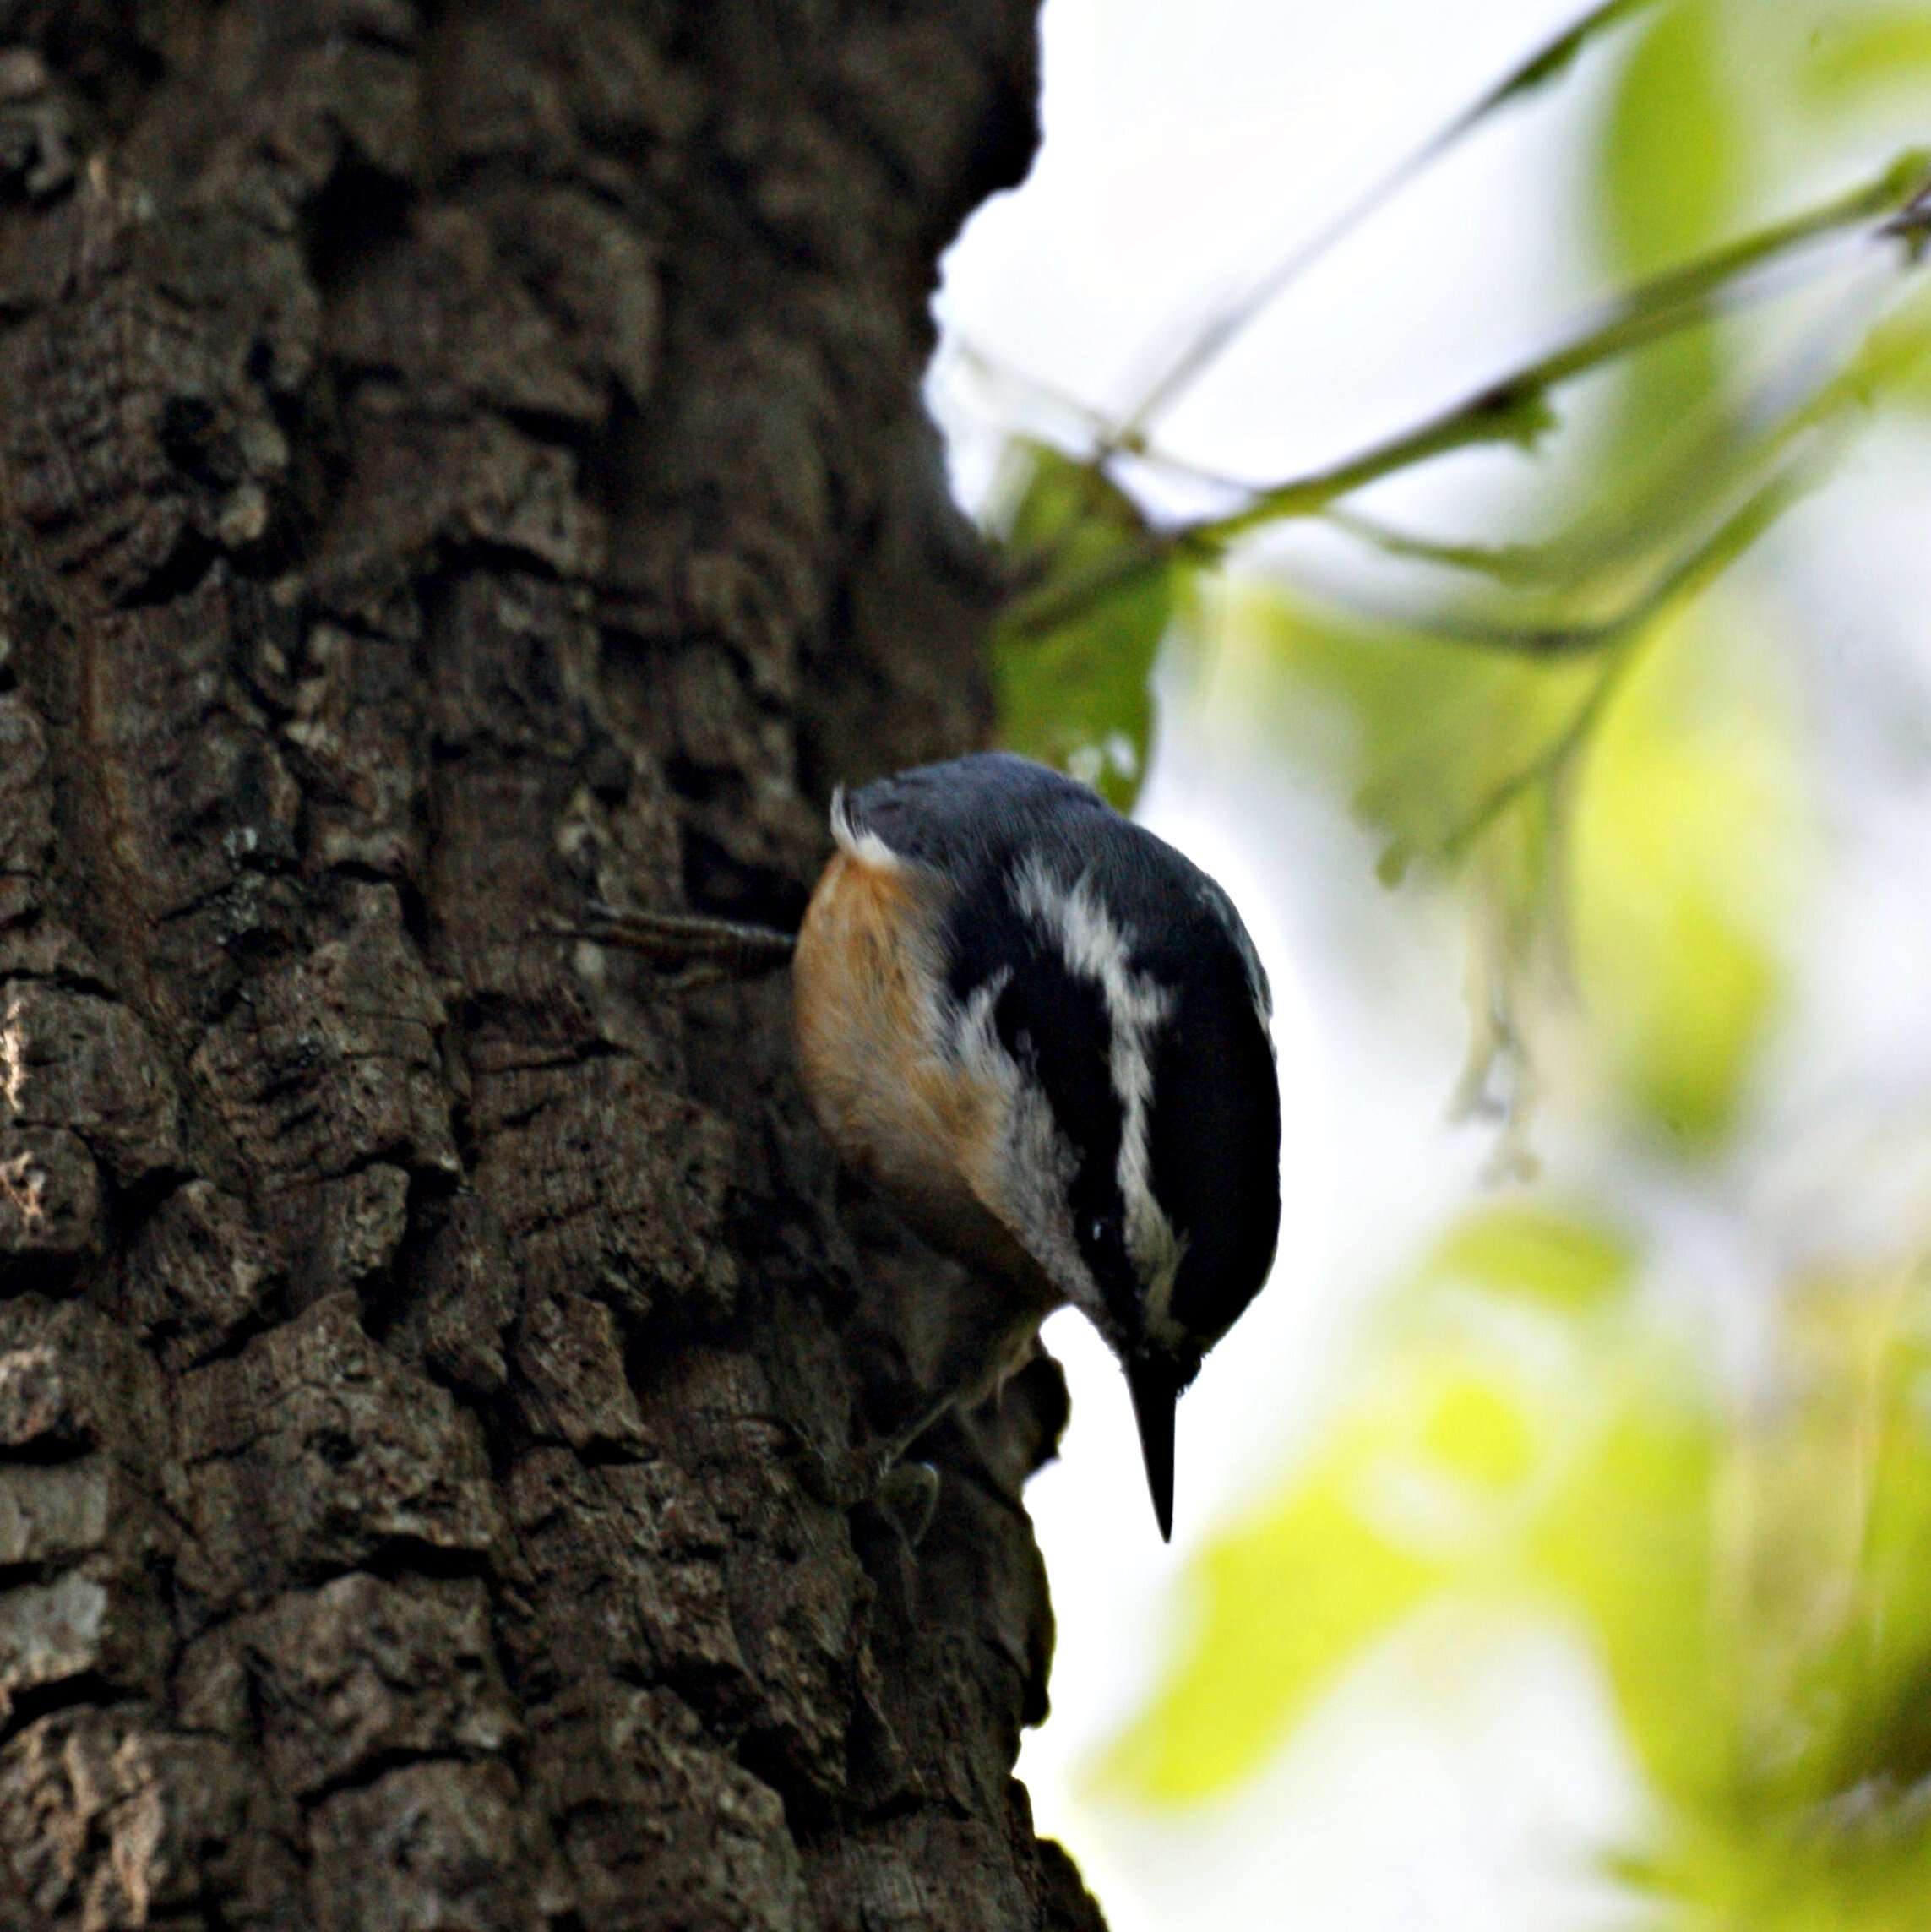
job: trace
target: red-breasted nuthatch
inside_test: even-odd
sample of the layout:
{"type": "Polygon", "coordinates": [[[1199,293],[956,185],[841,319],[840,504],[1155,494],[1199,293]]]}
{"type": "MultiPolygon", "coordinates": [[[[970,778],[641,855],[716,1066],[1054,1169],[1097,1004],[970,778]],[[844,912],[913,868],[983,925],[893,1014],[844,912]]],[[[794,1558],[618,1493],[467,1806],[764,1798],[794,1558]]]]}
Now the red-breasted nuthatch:
{"type": "Polygon", "coordinates": [[[1092,1320],[1125,1368],[1161,1536],[1171,1536],[1176,1403],[1209,1351],[1255,1298],[1270,1269],[1279,1229],[1280,1105],[1265,974],[1226,892],[1182,855],[1079,784],[1015,755],[988,753],[922,768],[835,797],[830,819],[836,847],[809,903],[793,958],[796,1026],[804,1086],[835,1150],[931,1241],[982,1270],[991,1292],[952,1341],[940,1392],[969,1401],[1023,1355],[1045,1314],[1071,1303],[1092,1320]]]}

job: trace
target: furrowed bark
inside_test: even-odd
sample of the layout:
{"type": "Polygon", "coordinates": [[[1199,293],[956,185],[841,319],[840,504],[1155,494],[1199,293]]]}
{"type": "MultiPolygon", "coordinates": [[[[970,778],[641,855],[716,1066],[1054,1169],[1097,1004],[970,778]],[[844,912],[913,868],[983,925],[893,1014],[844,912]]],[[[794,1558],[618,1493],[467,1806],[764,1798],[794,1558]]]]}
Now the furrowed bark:
{"type": "Polygon", "coordinates": [[[917,1553],[837,1484],[878,1362],[863,1306],[942,1265],[841,1186],[794,1085],[783,982],[683,994],[619,956],[532,935],[592,900],[792,922],[819,862],[829,786],[982,742],[987,565],[949,506],[917,393],[936,255],[975,202],[1020,175],[1033,147],[1034,25],[1028,0],[500,0],[0,2],[0,1927],[1068,1928],[1099,1924],[1063,1854],[1037,1842],[1011,1768],[1021,1724],[1042,1714],[1051,1618],[1019,1486],[1056,1437],[1064,1394],[1042,1358],[993,1412],[945,1433],[938,1515],[917,1553]]]}

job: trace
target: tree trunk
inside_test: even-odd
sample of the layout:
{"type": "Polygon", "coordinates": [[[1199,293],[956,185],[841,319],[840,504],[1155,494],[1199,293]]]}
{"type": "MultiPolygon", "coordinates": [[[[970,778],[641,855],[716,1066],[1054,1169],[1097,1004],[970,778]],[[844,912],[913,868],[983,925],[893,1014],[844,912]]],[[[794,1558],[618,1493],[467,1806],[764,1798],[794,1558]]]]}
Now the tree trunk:
{"type": "Polygon", "coordinates": [[[1009,1777],[1021,1724],[1042,1716],[1051,1621],[1018,1484],[1051,1447],[1064,1395],[1042,1358],[992,1413],[943,1432],[938,1516],[917,1548],[840,1487],[890,1325],[877,1310],[940,1263],[840,1184],[794,1085],[783,982],[690,993],[621,957],[531,934],[590,897],[794,922],[820,857],[830,786],[971,746],[984,735],[985,563],[944,501],[935,440],[916,402],[935,256],[974,201],[1023,171],[1035,138],[1032,0],[0,0],[0,1927],[1094,1928],[1098,1918],[1009,1777]]]}

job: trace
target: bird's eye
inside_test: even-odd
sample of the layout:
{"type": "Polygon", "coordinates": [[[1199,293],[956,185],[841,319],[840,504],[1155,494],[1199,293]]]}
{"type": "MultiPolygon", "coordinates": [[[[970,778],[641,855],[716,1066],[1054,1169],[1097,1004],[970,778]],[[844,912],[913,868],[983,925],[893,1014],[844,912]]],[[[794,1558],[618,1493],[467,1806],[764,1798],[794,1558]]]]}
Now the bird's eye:
{"type": "Polygon", "coordinates": [[[1106,1224],[1102,1219],[1096,1217],[1090,1222],[1088,1233],[1091,1243],[1096,1246],[1102,1244],[1106,1235],[1106,1224]]]}

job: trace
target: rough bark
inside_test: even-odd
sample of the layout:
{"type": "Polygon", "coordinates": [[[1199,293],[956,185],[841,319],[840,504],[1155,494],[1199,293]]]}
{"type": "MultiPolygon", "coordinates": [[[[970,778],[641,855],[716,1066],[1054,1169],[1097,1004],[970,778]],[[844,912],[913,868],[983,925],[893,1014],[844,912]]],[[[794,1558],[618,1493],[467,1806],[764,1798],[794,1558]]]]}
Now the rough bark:
{"type": "Polygon", "coordinates": [[[983,734],[984,563],[949,509],[917,395],[935,257],[972,203],[1022,172],[1034,140],[1031,0],[0,0],[0,1928],[1080,1928],[1098,1918],[1009,1776],[1021,1724],[1042,1714],[1050,1614],[1018,1486],[1055,1437],[1064,1396],[1042,1358],[993,1412],[942,1432],[938,1516],[917,1549],[839,1487],[882,1346],[868,1298],[941,1265],[841,1186],[794,1086],[782,983],[689,994],[617,958],[529,936],[586,898],[794,921],[820,855],[829,785],[969,746],[983,734]]]}

